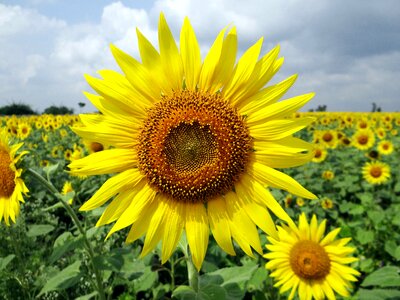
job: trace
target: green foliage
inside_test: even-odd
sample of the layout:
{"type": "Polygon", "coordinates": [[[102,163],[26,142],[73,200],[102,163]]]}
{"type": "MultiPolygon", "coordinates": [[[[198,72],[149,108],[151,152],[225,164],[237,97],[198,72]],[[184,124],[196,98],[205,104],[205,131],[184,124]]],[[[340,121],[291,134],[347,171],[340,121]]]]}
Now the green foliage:
{"type": "Polygon", "coordinates": [[[61,115],[73,114],[74,112],[75,111],[71,108],[67,108],[66,106],[56,106],[52,105],[52,106],[46,108],[43,112],[44,114],[61,115]]]}
{"type": "Polygon", "coordinates": [[[29,105],[21,103],[12,103],[12,104],[0,107],[0,115],[35,115],[37,114],[29,105]]]}

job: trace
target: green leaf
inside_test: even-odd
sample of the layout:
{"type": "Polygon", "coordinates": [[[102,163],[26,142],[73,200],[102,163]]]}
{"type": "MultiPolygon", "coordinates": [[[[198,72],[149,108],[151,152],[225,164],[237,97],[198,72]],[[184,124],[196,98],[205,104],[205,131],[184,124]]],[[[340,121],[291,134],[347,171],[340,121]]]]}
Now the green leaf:
{"type": "Polygon", "coordinates": [[[247,290],[249,290],[251,292],[255,290],[262,290],[265,283],[267,279],[268,275],[268,271],[264,268],[258,268],[253,274],[250,280],[248,281],[247,286],[247,290]]]}
{"type": "Polygon", "coordinates": [[[361,288],[357,294],[358,295],[357,299],[363,299],[384,300],[398,300],[400,297],[400,292],[399,290],[381,289],[376,289],[370,290],[361,288]]]}
{"type": "Polygon", "coordinates": [[[141,291],[145,291],[151,289],[156,281],[157,281],[158,277],[157,273],[152,271],[150,266],[146,266],[148,267],[145,267],[143,275],[133,281],[135,290],[137,292],[141,291]]]}
{"type": "Polygon", "coordinates": [[[374,224],[379,225],[380,225],[383,220],[385,216],[385,213],[383,211],[377,210],[371,210],[367,211],[368,216],[372,221],[374,224]]]}
{"type": "Polygon", "coordinates": [[[88,300],[98,295],[98,293],[99,292],[95,291],[91,293],[83,296],[81,296],[77,298],[74,299],[76,300],[88,300]]]}
{"type": "Polygon", "coordinates": [[[172,296],[173,299],[185,300],[189,300],[196,299],[197,295],[197,294],[191,287],[183,285],[179,286],[173,291],[172,296]]]}
{"type": "Polygon", "coordinates": [[[361,286],[365,287],[369,286],[388,287],[400,287],[400,268],[392,266],[386,266],[382,268],[377,270],[370,274],[366,277],[361,285],[361,286]]]}
{"type": "Polygon", "coordinates": [[[76,237],[76,238],[69,232],[65,232],[59,236],[54,243],[54,249],[49,259],[49,263],[52,264],[65,254],[65,253],[74,249],[79,248],[83,245],[83,241],[82,237],[76,237]]]}
{"type": "Polygon", "coordinates": [[[258,267],[257,265],[245,265],[247,266],[233,267],[220,269],[216,271],[204,275],[201,277],[214,276],[221,276],[223,280],[223,282],[222,286],[232,283],[236,283],[243,287],[245,282],[247,282],[258,267]]]}
{"type": "Polygon", "coordinates": [[[391,256],[395,257],[395,254],[397,246],[395,242],[391,240],[387,240],[389,241],[386,241],[384,247],[385,251],[391,255],[391,256]]]}
{"type": "Polygon", "coordinates": [[[370,230],[358,229],[356,235],[356,239],[363,245],[370,243],[374,241],[375,236],[374,232],[370,230]]]}
{"type": "Polygon", "coordinates": [[[49,178],[51,174],[55,172],[59,166],[59,163],[56,164],[47,166],[43,168],[43,171],[46,173],[47,177],[48,178],[49,178]]]}
{"type": "Polygon", "coordinates": [[[27,234],[28,237],[34,237],[38,236],[45,235],[54,230],[54,226],[50,225],[42,224],[38,225],[31,225],[27,234]]]}
{"type": "Polygon", "coordinates": [[[15,258],[15,255],[13,254],[11,254],[3,258],[0,258],[0,271],[6,268],[9,263],[15,258]]]}
{"type": "Polygon", "coordinates": [[[37,296],[38,298],[45,293],[52,291],[58,290],[62,290],[70,287],[74,285],[79,281],[81,277],[80,270],[81,261],[77,261],[60,271],[49,279],[40,292],[37,296]]]}

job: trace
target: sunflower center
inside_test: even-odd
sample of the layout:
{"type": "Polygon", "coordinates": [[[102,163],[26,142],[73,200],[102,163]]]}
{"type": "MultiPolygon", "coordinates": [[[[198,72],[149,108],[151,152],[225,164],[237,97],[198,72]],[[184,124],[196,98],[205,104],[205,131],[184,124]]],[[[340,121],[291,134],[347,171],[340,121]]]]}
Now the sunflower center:
{"type": "Polygon", "coordinates": [[[245,169],[252,146],[247,127],[242,117],[218,94],[211,94],[184,90],[165,97],[149,111],[141,129],[137,148],[140,170],[147,178],[150,185],[158,191],[178,201],[205,202],[216,196],[224,194],[233,188],[236,182],[245,169]]]}
{"type": "Polygon", "coordinates": [[[90,145],[91,150],[94,152],[98,152],[103,150],[104,148],[102,144],[97,142],[91,142],[90,145]]]}
{"type": "Polygon", "coordinates": [[[323,135],[323,139],[325,142],[329,142],[332,141],[333,137],[334,136],[330,133],[326,133],[323,135]]]}
{"type": "Polygon", "coordinates": [[[314,156],[316,158],[320,158],[322,155],[322,151],[320,149],[316,149],[314,156]]]}
{"type": "Polygon", "coordinates": [[[214,163],[217,158],[218,149],[215,137],[213,135],[208,125],[204,126],[200,125],[197,121],[192,124],[183,123],[172,129],[165,139],[164,150],[167,164],[179,172],[195,172],[206,166],[214,163]]]}
{"type": "Polygon", "coordinates": [[[7,151],[0,149],[0,197],[4,197],[7,198],[11,196],[15,188],[15,184],[14,180],[15,176],[15,172],[10,168],[10,164],[11,162],[10,157],[7,151]]]}
{"type": "Polygon", "coordinates": [[[362,135],[358,137],[358,143],[362,145],[367,144],[368,140],[368,136],[364,135],[362,135]]]}
{"type": "Polygon", "coordinates": [[[326,252],[322,246],[315,242],[308,240],[303,240],[296,243],[293,247],[290,252],[290,264],[292,269],[295,274],[304,279],[311,279],[316,280],[325,278],[326,275],[329,274],[330,268],[330,260],[326,252]]]}
{"type": "Polygon", "coordinates": [[[370,171],[371,176],[375,178],[379,178],[382,174],[382,169],[379,167],[372,167],[370,171]]]}

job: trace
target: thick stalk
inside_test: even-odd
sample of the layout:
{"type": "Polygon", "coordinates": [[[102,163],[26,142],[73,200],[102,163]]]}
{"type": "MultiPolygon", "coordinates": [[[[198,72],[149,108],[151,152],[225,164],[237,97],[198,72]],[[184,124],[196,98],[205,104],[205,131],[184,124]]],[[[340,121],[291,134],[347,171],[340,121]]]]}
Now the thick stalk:
{"type": "Polygon", "coordinates": [[[95,264],[94,259],[95,256],[93,248],[86,235],[86,231],[83,228],[75,212],[68,203],[64,201],[59,192],[52,184],[51,182],[46,180],[45,178],[35,171],[30,168],[26,170],[32,175],[44,186],[58,199],[72,219],[74,223],[78,229],[83,238],[84,243],[93,269],[97,284],[97,289],[99,296],[101,300],[106,300],[106,298],[103,286],[101,273],[100,273],[95,264]]]}

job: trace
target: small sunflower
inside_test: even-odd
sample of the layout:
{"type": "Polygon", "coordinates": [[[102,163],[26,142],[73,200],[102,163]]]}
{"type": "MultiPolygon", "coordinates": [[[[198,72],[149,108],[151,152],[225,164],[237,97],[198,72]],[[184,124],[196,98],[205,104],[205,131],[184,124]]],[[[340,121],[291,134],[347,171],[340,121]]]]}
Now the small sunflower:
{"type": "MultiPolygon", "coordinates": [[[[64,185],[63,186],[61,194],[64,195],[66,195],[71,192],[74,192],[74,190],[71,182],[69,181],[65,181],[64,185]]],[[[73,197],[68,200],[68,204],[72,205],[73,201],[73,197]]]]}
{"type": "Polygon", "coordinates": [[[338,141],[337,132],[333,130],[328,130],[320,132],[320,142],[328,148],[336,148],[338,143],[338,141]]]}
{"type": "Polygon", "coordinates": [[[203,62],[196,36],[187,17],[181,31],[179,51],[165,18],[161,13],[159,21],[159,51],[137,30],[141,63],[112,45],[111,50],[124,75],[108,70],[99,72],[103,79],[86,76],[87,81],[99,95],[86,94],[102,115],[81,115],[82,126],[73,129],[85,139],[93,140],[113,148],[94,153],[69,165],[72,173],[87,175],[115,173],[80,209],[84,211],[99,207],[115,196],[98,221],[98,226],[115,222],[108,235],[127,227],[131,227],[126,240],[131,243],[145,234],[142,256],[146,255],[162,240],[162,263],[166,262],[174,250],[184,229],[195,266],[200,270],[207,248],[210,229],[216,241],[226,253],[234,254],[232,237],[247,255],[253,256],[252,249],[262,252],[256,226],[276,237],[276,229],[268,210],[289,223],[291,219],[266,188],[268,186],[282,189],[305,198],[316,198],[291,177],[275,169],[302,165],[312,158],[312,145],[291,135],[312,122],[313,118],[292,119],[292,114],[314,97],[312,93],[277,102],[295,81],[295,75],[273,86],[264,87],[284,62],[278,56],[279,46],[259,59],[262,43],[262,38],[248,49],[236,63],[237,41],[236,28],[221,31],[203,62]]]}
{"type": "Polygon", "coordinates": [[[319,163],[320,163],[325,160],[328,154],[328,153],[325,147],[317,144],[315,147],[314,152],[314,157],[312,158],[312,162],[319,163]]]}
{"type": "Polygon", "coordinates": [[[18,138],[22,139],[23,140],[27,138],[30,134],[32,129],[30,125],[26,123],[22,123],[18,124],[18,138]]]}
{"type": "Polygon", "coordinates": [[[352,145],[360,150],[366,150],[370,148],[374,145],[375,141],[375,135],[372,130],[368,129],[364,129],[366,130],[360,130],[356,131],[352,137],[352,145]]]}
{"type": "Polygon", "coordinates": [[[379,142],[377,148],[379,153],[383,155],[390,155],[393,151],[394,150],[393,143],[391,141],[387,140],[383,140],[379,142]]]}
{"type": "Polygon", "coordinates": [[[377,161],[372,161],[374,162],[367,162],[362,169],[363,178],[368,182],[371,184],[375,184],[379,185],[388,181],[391,175],[390,172],[390,166],[385,163],[377,161]]]}
{"type": "Polygon", "coordinates": [[[327,210],[333,208],[333,204],[334,205],[332,200],[326,197],[321,200],[321,205],[323,209],[327,210]]]}
{"type": "Polygon", "coordinates": [[[0,131],[0,223],[3,218],[6,225],[10,225],[10,220],[15,223],[20,210],[20,202],[24,202],[23,194],[27,194],[28,190],[24,182],[21,177],[22,169],[17,169],[16,164],[23,155],[27,153],[25,150],[18,155],[15,154],[21,147],[23,143],[12,145],[9,142],[6,129],[2,128],[0,131]]]}
{"type": "Polygon", "coordinates": [[[280,293],[284,293],[291,289],[288,299],[293,299],[297,291],[300,300],[317,299],[336,299],[334,293],[335,292],[345,297],[349,296],[350,282],[358,281],[355,276],[360,276],[359,272],[346,265],[359,259],[349,256],[356,249],[345,245],[352,239],[346,238],[335,240],[341,228],[336,228],[324,237],[323,236],[326,226],[326,219],[319,224],[315,215],[311,218],[311,223],[309,224],[303,212],[299,218],[298,228],[296,225],[284,226],[277,226],[278,230],[278,239],[271,237],[267,239],[272,243],[265,246],[270,252],[263,256],[269,260],[265,267],[272,272],[270,276],[276,279],[275,287],[280,287],[280,293]]]}
{"type": "Polygon", "coordinates": [[[322,178],[326,180],[332,180],[335,176],[334,172],[330,170],[325,170],[322,174],[322,178]]]}

